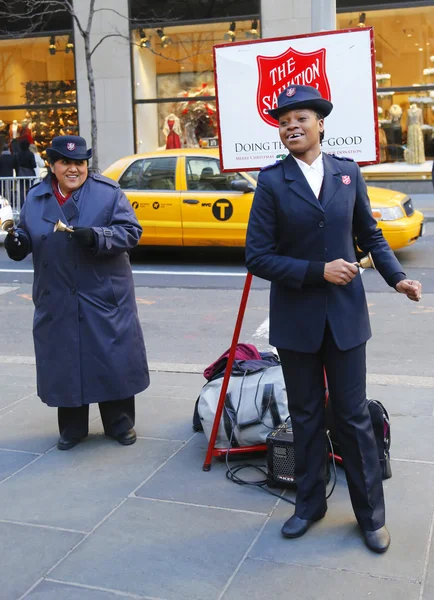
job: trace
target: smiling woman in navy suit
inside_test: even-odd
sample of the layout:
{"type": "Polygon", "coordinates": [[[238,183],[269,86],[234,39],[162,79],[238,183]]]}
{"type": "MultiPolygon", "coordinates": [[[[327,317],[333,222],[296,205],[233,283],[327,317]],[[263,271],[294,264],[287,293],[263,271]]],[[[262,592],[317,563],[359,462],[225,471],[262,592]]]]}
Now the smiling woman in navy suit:
{"type": "Polygon", "coordinates": [[[324,120],[334,106],[311,87],[293,85],[280,94],[277,108],[268,112],[279,124],[280,139],[290,153],[287,159],[261,170],[250,216],[246,244],[246,265],[252,274],[271,281],[270,308],[270,343],[278,349],[285,379],[295,441],[297,492],[295,513],[282,527],[284,537],[294,538],[303,535],[315,521],[323,518],[326,512],[324,375],[325,368],[352,505],[367,546],[375,552],[385,552],[390,545],[390,536],[385,524],[385,508],[379,460],[366,399],[366,343],[371,334],[365,294],[355,255],[354,236],[364,253],[371,252],[377,269],[388,284],[415,301],[421,298],[421,283],[408,279],[373,218],[365,183],[357,164],[350,160],[322,154],[320,144],[324,133],[324,120]]]}

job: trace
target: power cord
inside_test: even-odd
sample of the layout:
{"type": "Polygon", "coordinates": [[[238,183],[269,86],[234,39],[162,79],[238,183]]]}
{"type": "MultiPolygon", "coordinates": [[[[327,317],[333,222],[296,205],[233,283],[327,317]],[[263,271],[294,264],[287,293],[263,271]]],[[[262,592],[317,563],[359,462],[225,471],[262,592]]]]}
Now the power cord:
{"type": "MultiPolygon", "coordinates": [[[[268,480],[267,465],[257,465],[249,463],[246,464],[236,465],[232,468],[229,464],[229,451],[232,446],[236,424],[232,414],[225,406],[225,410],[232,423],[232,430],[229,442],[228,452],[226,452],[225,459],[227,469],[226,476],[229,480],[239,485],[245,485],[259,488],[270,494],[295,506],[295,501],[285,497],[281,494],[277,493],[265,487],[268,480]],[[257,471],[263,475],[264,479],[249,481],[243,479],[237,474],[244,469],[252,469],[257,471]]],[[[331,492],[326,496],[326,500],[330,498],[335,488],[337,480],[337,474],[335,458],[332,442],[328,430],[326,433],[328,440],[332,458],[333,472],[334,477],[331,492]]],[[[235,411],[237,417],[241,402],[244,380],[248,372],[245,372],[241,383],[238,401],[235,411]]],[[[260,381],[262,379],[262,375],[259,380],[255,397],[255,404],[259,417],[259,412],[256,400],[260,381]]],[[[263,419],[260,420],[262,424],[269,428],[266,424],[263,423],[263,419]]]]}

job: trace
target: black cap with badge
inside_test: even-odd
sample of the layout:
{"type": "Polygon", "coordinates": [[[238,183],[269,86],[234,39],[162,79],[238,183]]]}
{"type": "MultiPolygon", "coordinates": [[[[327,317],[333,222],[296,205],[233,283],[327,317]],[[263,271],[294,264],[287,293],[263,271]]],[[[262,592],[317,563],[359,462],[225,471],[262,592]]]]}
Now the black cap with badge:
{"type": "Polygon", "coordinates": [[[72,160],[89,160],[92,155],[92,150],[87,148],[86,141],[83,137],[77,136],[68,136],[60,136],[53,138],[51,148],[46,149],[47,156],[52,160],[57,160],[62,158],[66,158],[72,160]]]}
{"type": "Polygon", "coordinates": [[[324,117],[328,116],[331,112],[333,108],[333,104],[329,101],[323,98],[318,90],[314,87],[302,85],[292,85],[284,90],[279,96],[276,108],[268,110],[268,114],[277,121],[281,114],[290,110],[295,110],[305,108],[311,109],[316,111],[324,117]]]}

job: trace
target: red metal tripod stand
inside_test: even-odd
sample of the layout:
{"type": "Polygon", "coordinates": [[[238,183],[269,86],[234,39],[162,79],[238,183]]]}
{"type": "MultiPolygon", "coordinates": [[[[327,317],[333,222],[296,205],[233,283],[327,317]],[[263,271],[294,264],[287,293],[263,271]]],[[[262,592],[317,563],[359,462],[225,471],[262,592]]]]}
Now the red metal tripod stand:
{"type": "MultiPolygon", "coordinates": [[[[215,444],[223,410],[236,350],[244,317],[252,280],[252,275],[248,272],[245,282],[231,345],[221,390],[215,416],[206,456],[203,466],[204,471],[210,471],[213,457],[222,457],[228,454],[243,454],[257,452],[266,452],[266,445],[262,444],[253,446],[247,446],[239,448],[216,448],[215,444]]],[[[326,404],[328,399],[328,394],[325,376],[325,387],[326,391],[325,398],[326,404]]],[[[340,457],[336,457],[336,462],[341,463],[340,457]]]]}

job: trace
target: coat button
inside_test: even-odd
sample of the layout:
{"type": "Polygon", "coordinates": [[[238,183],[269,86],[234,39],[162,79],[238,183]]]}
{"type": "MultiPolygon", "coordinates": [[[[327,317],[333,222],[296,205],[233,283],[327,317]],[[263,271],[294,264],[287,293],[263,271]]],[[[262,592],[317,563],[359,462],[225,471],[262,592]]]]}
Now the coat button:
{"type": "Polygon", "coordinates": [[[83,321],[83,315],[79,315],[78,319],[79,321],[83,321]]]}
{"type": "Polygon", "coordinates": [[[47,295],[51,294],[50,293],[50,289],[48,288],[47,288],[44,290],[44,294],[47,295]]]}
{"type": "Polygon", "coordinates": [[[48,262],[46,261],[43,262],[43,267],[47,267],[48,266],[48,262]]]}
{"type": "Polygon", "coordinates": [[[53,318],[51,314],[49,315],[48,316],[48,320],[50,323],[53,319],[53,318]]]}
{"type": "Polygon", "coordinates": [[[324,227],[324,222],[322,221],[319,222],[319,226],[320,228],[324,227]]]}
{"type": "Polygon", "coordinates": [[[76,292],[76,288],[74,287],[70,289],[70,293],[73,294],[77,293],[76,292]]]}
{"type": "Polygon", "coordinates": [[[46,240],[47,238],[48,237],[44,234],[42,235],[41,236],[41,240],[46,240]]]}

